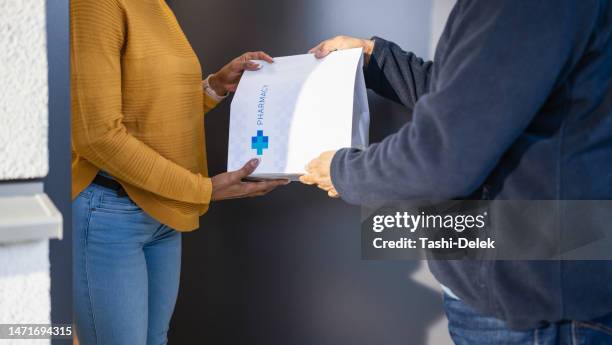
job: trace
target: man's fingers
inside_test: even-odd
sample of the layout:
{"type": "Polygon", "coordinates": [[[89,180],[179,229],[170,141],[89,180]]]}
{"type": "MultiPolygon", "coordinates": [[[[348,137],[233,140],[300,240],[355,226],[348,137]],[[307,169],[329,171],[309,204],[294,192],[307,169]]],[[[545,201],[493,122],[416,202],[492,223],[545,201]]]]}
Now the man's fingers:
{"type": "Polygon", "coordinates": [[[312,160],[306,165],[305,170],[309,173],[315,172],[317,167],[319,163],[318,158],[312,160]]]}
{"type": "Polygon", "coordinates": [[[334,41],[332,40],[327,40],[322,42],[313,48],[309,50],[309,53],[314,53],[315,57],[318,59],[324,58],[332,52],[336,50],[338,50],[334,45],[334,41]]]}
{"type": "Polygon", "coordinates": [[[324,43],[322,42],[320,43],[308,50],[308,53],[314,53],[317,49],[318,51],[319,47],[324,43]]]}
{"type": "Polygon", "coordinates": [[[324,159],[325,157],[323,156],[327,153],[325,152],[318,157],[310,161],[305,168],[306,171],[311,173],[313,172],[317,172],[317,170],[321,167],[322,163],[322,158],[324,159]]]}
{"type": "Polygon", "coordinates": [[[317,187],[322,190],[327,192],[328,191],[330,190],[331,186],[330,186],[326,184],[318,184],[317,187]]]}
{"type": "Polygon", "coordinates": [[[308,185],[312,185],[316,183],[316,180],[313,175],[309,174],[304,175],[300,176],[299,180],[304,184],[308,185]]]}
{"type": "Polygon", "coordinates": [[[320,50],[322,46],[327,42],[325,41],[322,42],[318,44],[314,47],[309,50],[308,53],[314,53],[319,50],[320,50]]]}
{"type": "Polygon", "coordinates": [[[324,179],[318,179],[315,175],[311,174],[302,175],[299,179],[303,184],[310,185],[316,185],[320,189],[327,192],[328,196],[332,198],[340,198],[338,193],[332,184],[324,179]]]}
{"type": "Polygon", "coordinates": [[[331,51],[325,48],[322,48],[315,52],[315,57],[319,59],[323,58],[329,55],[331,51]]]}
{"type": "Polygon", "coordinates": [[[338,44],[330,40],[324,42],[315,53],[315,56],[320,59],[325,57],[328,56],[331,52],[336,51],[338,50],[337,45],[338,44]]]}

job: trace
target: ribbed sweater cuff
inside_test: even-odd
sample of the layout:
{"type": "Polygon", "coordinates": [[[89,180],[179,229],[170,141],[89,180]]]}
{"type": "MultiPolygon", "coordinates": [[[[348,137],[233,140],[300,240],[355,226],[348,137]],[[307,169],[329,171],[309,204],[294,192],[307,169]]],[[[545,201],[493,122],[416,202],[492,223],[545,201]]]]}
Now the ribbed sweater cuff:
{"type": "Polygon", "coordinates": [[[207,205],[210,204],[212,196],[212,182],[211,178],[205,177],[201,177],[201,181],[199,190],[200,194],[203,198],[201,204],[207,205]]]}

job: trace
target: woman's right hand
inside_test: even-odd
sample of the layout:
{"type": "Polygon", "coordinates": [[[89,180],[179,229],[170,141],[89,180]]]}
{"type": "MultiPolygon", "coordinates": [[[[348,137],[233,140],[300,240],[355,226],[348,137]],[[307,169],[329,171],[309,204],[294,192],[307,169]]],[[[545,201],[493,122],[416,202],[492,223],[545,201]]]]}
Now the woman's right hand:
{"type": "Polygon", "coordinates": [[[262,66],[252,60],[262,60],[272,64],[274,61],[272,57],[263,51],[259,51],[257,52],[247,52],[234,59],[223,67],[218,71],[210,76],[209,83],[211,87],[219,95],[225,95],[231,92],[235,92],[244,71],[255,71],[260,69],[262,66]]]}
{"type": "Polygon", "coordinates": [[[261,196],[270,192],[279,186],[286,185],[291,181],[285,179],[264,181],[260,182],[243,182],[242,180],[250,175],[257,167],[259,163],[259,159],[252,159],[239,170],[225,173],[219,174],[211,178],[212,184],[212,195],[211,199],[214,201],[261,196]]]}
{"type": "Polygon", "coordinates": [[[374,40],[361,39],[348,36],[336,36],[336,37],[323,41],[313,48],[309,50],[309,53],[314,53],[317,58],[323,58],[333,51],[356,48],[363,48],[365,56],[365,62],[367,66],[375,44],[374,40]]]}

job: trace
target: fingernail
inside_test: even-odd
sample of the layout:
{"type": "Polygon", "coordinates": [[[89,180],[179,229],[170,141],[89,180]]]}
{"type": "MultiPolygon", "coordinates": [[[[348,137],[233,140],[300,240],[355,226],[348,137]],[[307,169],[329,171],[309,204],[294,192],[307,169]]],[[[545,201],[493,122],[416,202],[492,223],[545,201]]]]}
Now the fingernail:
{"type": "Polygon", "coordinates": [[[291,183],[291,180],[287,179],[285,182],[285,185],[287,185],[291,183]]]}
{"type": "Polygon", "coordinates": [[[259,158],[255,158],[253,159],[248,163],[252,166],[251,167],[255,168],[258,167],[259,163],[260,163],[260,159],[259,158]]]}

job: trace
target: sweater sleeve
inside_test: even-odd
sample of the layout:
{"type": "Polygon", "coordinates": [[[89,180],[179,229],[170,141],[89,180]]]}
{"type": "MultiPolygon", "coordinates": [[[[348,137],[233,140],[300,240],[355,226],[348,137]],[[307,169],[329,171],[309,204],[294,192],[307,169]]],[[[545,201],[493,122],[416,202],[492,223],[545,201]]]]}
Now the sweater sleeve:
{"type": "Polygon", "coordinates": [[[374,49],[370,58],[370,62],[364,70],[366,86],[382,96],[402,104],[411,110],[422,95],[428,92],[432,71],[432,62],[423,60],[412,53],[404,51],[396,44],[374,36],[374,49]]]}
{"type": "Polygon", "coordinates": [[[126,32],[124,10],[119,0],[72,0],[71,5],[71,74],[73,106],[72,135],[74,150],[97,167],[106,171],[121,181],[169,199],[196,204],[209,204],[211,196],[212,188],[210,179],[189,170],[167,159],[128,132],[123,122],[122,107],[122,86],[121,53],[126,32]]]}
{"type": "Polygon", "coordinates": [[[338,151],[333,160],[331,170],[333,184],[345,201],[355,204],[394,200],[427,199],[449,199],[466,197],[479,188],[507,150],[527,127],[546,101],[559,79],[572,52],[572,39],[575,34],[572,25],[571,2],[498,0],[500,1],[460,1],[461,9],[458,13],[457,30],[448,39],[448,47],[435,82],[435,91],[421,97],[415,105],[413,120],[393,135],[365,150],[345,149],[338,151]]]}
{"type": "Polygon", "coordinates": [[[220,102],[219,100],[215,99],[209,95],[208,94],[208,93],[204,91],[203,94],[203,113],[206,114],[210,111],[214,109],[220,102]]]}

